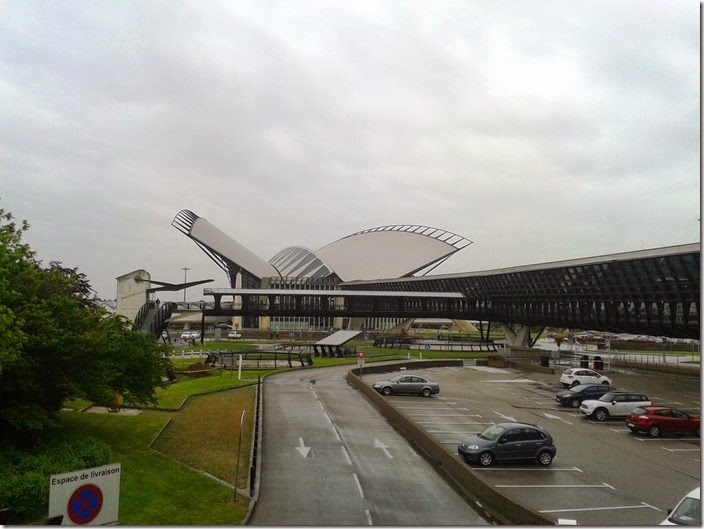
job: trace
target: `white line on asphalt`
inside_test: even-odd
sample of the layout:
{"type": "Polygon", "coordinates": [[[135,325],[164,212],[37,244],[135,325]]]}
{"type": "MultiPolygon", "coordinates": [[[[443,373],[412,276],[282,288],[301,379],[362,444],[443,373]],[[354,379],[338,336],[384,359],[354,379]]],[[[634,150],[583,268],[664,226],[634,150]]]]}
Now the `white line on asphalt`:
{"type": "Polygon", "coordinates": [[[664,450],[671,452],[691,451],[700,451],[700,449],[699,448],[683,449],[672,449],[664,447],[660,447],[664,450]]]}
{"type": "Polygon", "coordinates": [[[447,409],[445,405],[446,404],[438,404],[440,405],[434,406],[396,406],[397,409],[410,410],[428,410],[447,409]]]}
{"type": "Polygon", "coordinates": [[[643,442],[650,441],[662,441],[666,442],[670,441],[674,442],[685,441],[698,441],[701,439],[697,438],[646,438],[636,437],[636,440],[643,442]]]}
{"type": "Polygon", "coordinates": [[[426,433],[433,434],[461,435],[465,435],[467,436],[476,434],[481,432],[478,431],[461,431],[451,430],[453,431],[447,430],[426,430],[426,433]]]}
{"type": "MultiPolygon", "coordinates": [[[[466,414],[432,414],[422,413],[424,414],[418,413],[406,413],[407,416],[418,417],[468,417],[468,415],[466,414]]],[[[470,415],[470,417],[471,417],[475,415],[470,415]]]]}
{"type": "Polygon", "coordinates": [[[352,465],[352,462],[346,449],[343,445],[341,448],[343,452],[344,456],[346,460],[349,465],[352,465]]]}
{"type": "Polygon", "coordinates": [[[648,507],[659,511],[661,510],[641,501],[641,505],[625,506],[603,507],[585,508],[569,509],[547,510],[542,510],[538,512],[543,513],[551,513],[570,512],[593,511],[613,510],[624,509],[634,509],[648,507]]]}
{"type": "MultiPolygon", "coordinates": [[[[495,424],[492,422],[472,422],[452,421],[452,425],[488,425],[495,424]]],[[[419,424],[427,425],[438,424],[448,424],[447,421],[415,421],[419,424]]],[[[474,416],[469,416],[472,417],[474,416]]]]}
{"type": "Polygon", "coordinates": [[[341,438],[337,429],[336,426],[333,425],[332,428],[333,431],[335,436],[338,441],[341,441],[341,438]]]}
{"type": "Polygon", "coordinates": [[[361,498],[364,498],[364,493],[361,486],[360,482],[356,473],[353,473],[353,476],[355,481],[361,498]]]}
{"type": "Polygon", "coordinates": [[[630,429],[622,429],[610,428],[610,430],[617,433],[621,433],[626,432],[626,433],[630,432],[630,429]]]}
{"type": "Polygon", "coordinates": [[[613,487],[605,483],[600,484],[602,485],[495,485],[496,488],[607,488],[615,490],[613,487]]]}
{"type": "Polygon", "coordinates": [[[532,471],[530,472],[539,471],[576,471],[582,473],[583,471],[576,467],[568,468],[539,468],[527,467],[525,468],[476,468],[473,470],[480,471],[532,471]]]}
{"type": "Polygon", "coordinates": [[[365,510],[365,514],[367,519],[367,525],[371,526],[373,525],[370,512],[369,510],[365,510]]]}
{"type": "Polygon", "coordinates": [[[504,415],[496,411],[494,411],[492,412],[507,420],[509,420],[513,422],[516,422],[516,419],[513,417],[504,415]]]}
{"type": "Polygon", "coordinates": [[[330,417],[326,411],[324,414],[324,415],[329,423],[330,424],[332,425],[333,423],[332,419],[330,417]]]}

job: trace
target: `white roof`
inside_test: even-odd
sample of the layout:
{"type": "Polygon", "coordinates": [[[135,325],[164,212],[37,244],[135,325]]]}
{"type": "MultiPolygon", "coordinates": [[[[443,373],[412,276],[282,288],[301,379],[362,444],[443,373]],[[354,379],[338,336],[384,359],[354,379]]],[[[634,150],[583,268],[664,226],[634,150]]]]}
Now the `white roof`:
{"type": "Polygon", "coordinates": [[[317,342],[316,341],[316,345],[342,345],[347,342],[351,340],[363,331],[357,331],[341,330],[317,342]]]}

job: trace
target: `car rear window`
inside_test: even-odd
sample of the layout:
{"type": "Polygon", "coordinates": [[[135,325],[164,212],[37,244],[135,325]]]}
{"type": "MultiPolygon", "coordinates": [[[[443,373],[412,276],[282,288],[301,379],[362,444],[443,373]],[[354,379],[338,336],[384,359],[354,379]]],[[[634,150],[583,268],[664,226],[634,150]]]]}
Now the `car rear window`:
{"type": "Polygon", "coordinates": [[[645,415],[647,412],[647,410],[643,408],[639,407],[632,409],[632,413],[636,415],[645,415]]]}

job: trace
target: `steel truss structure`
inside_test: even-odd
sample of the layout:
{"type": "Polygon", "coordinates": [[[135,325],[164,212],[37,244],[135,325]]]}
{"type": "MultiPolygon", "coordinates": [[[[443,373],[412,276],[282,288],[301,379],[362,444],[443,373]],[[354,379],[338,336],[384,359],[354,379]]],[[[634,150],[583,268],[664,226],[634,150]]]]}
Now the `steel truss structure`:
{"type": "Polygon", "coordinates": [[[335,291],[323,290],[205,289],[203,295],[214,296],[215,301],[208,313],[222,315],[273,316],[444,318],[489,321],[535,327],[556,327],[696,339],[700,339],[700,244],[666,248],[478,273],[343,283],[335,291]]]}

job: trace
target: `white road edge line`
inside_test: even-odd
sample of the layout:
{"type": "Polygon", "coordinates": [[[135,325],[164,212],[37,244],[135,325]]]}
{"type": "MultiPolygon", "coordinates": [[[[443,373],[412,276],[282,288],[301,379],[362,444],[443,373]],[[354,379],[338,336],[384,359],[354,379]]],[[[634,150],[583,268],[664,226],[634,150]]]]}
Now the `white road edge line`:
{"type": "Polygon", "coordinates": [[[364,493],[361,486],[359,479],[356,473],[353,473],[353,476],[357,486],[359,494],[362,499],[364,498],[364,493]]]}
{"type": "Polygon", "coordinates": [[[352,465],[352,462],[350,457],[345,447],[343,446],[341,446],[342,451],[346,460],[348,464],[348,465],[352,465]]]}
{"type": "Polygon", "coordinates": [[[364,511],[367,519],[367,525],[371,526],[374,525],[372,521],[370,512],[368,509],[364,511]]]}

